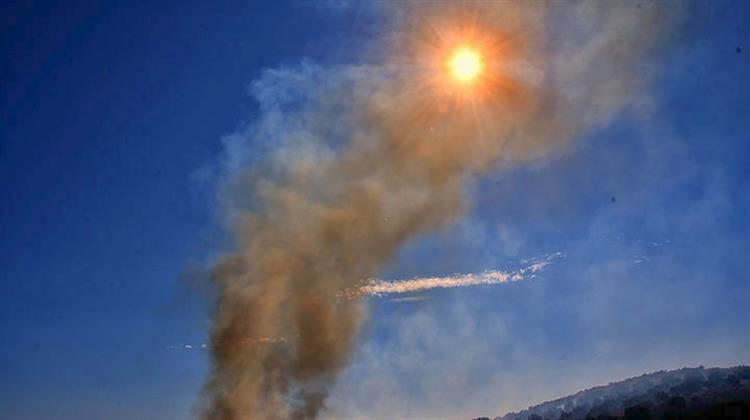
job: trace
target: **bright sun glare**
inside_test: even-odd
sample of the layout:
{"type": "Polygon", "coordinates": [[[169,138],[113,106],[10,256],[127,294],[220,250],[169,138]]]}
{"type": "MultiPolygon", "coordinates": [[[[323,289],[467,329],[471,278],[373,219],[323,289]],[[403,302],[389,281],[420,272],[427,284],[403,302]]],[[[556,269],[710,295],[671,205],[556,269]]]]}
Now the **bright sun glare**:
{"type": "Polygon", "coordinates": [[[450,58],[448,65],[451,73],[459,82],[468,82],[473,80],[478,76],[482,69],[482,61],[479,53],[475,50],[467,47],[463,47],[455,51],[450,58]]]}

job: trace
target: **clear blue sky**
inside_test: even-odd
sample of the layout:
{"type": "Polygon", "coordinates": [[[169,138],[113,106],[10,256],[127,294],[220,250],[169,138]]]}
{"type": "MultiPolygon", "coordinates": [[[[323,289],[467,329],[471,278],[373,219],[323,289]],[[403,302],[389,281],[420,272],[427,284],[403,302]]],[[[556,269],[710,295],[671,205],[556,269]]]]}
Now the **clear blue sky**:
{"type": "MultiPolygon", "coordinates": [[[[84,418],[163,419],[188,417],[207,368],[205,352],[172,349],[174,345],[205,342],[208,321],[200,293],[185,286],[184,273],[216,253],[222,238],[216,219],[214,184],[202,181],[223,153],[221,138],[254,118],[258,111],[246,88],[264,69],[295,65],[305,58],[323,65],[360,59],[356,45],[378,27],[368,8],[313,7],[303,2],[146,2],[152,4],[32,1],[3,7],[0,49],[0,419],[84,418]]],[[[750,7],[740,0],[693,4],[679,36],[659,60],[659,75],[653,95],[657,110],[647,127],[628,117],[618,118],[553,161],[488,176],[477,184],[474,211],[454,228],[417,241],[404,250],[387,274],[408,276],[501,269],[525,257],[561,250],[568,256],[532,282],[492,288],[437,291],[420,303],[374,302],[361,349],[333,397],[331,405],[350,403],[367,413],[377,401],[416,415],[438,410],[452,390],[437,373],[470,377],[462,404],[476,409],[465,416],[492,414],[613,379],[681,365],[750,363],[750,265],[750,126],[750,7]],[[459,363],[457,338],[472,345],[472,363],[459,363]],[[371,399],[368,386],[384,393],[371,399]],[[386,398],[401,393],[399,402],[386,398]]]]}

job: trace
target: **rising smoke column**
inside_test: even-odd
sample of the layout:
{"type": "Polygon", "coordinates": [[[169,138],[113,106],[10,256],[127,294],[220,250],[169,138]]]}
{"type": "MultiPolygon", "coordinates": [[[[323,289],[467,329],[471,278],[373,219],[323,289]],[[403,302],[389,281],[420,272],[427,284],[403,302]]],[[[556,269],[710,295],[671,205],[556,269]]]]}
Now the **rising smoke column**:
{"type": "Polygon", "coordinates": [[[363,312],[361,299],[338,299],[337,293],[376,276],[379,268],[409,239],[455,222],[467,208],[464,192],[465,185],[485,170],[520,164],[559,153],[573,138],[604,123],[629,103],[646,84],[641,62],[657,42],[659,11],[652,4],[598,3],[545,5],[515,2],[469,3],[391,3],[387,4],[395,22],[378,44],[388,51],[382,64],[329,68],[304,63],[299,69],[270,71],[253,86],[263,114],[246,132],[235,135],[232,145],[267,150],[265,160],[243,161],[234,149],[223,197],[231,218],[236,248],[217,263],[211,277],[218,291],[211,342],[214,366],[205,388],[207,400],[203,413],[205,419],[249,419],[314,418],[322,411],[329,389],[349,361],[363,312]],[[449,81],[442,66],[443,55],[468,38],[487,50],[485,76],[470,91],[449,81]]]}

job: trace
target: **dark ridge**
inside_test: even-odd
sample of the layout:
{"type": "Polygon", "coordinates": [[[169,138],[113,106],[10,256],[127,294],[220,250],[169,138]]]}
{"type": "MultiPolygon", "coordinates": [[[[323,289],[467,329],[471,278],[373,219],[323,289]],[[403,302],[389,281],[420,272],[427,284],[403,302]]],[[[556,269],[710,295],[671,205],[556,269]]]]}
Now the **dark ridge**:
{"type": "Polygon", "coordinates": [[[686,368],[670,371],[660,371],[585,390],[569,396],[546,402],[515,413],[509,413],[493,420],[592,419],[601,419],[624,418],[631,419],[674,418],[695,418],[750,419],[750,366],[738,366],[730,368],[705,368],[701,366],[696,368],[686,368]]]}

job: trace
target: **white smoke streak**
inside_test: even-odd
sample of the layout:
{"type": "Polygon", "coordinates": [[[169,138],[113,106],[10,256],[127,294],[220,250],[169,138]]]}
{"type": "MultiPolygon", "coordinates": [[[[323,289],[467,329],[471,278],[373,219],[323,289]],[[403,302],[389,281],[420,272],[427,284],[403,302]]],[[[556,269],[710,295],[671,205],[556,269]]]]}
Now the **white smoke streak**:
{"type": "Polygon", "coordinates": [[[484,285],[495,285],[510,282],[514,282],[533,277],[551,263],[553,259],[565,256],[562,252],[556,252],[527,260],[526,261],[532,263],[515,271],[503,271],[493,270],[476,273],[462,274],[445,277],[421,277],[403,280],[389,281],[378,279],[371,279],[364,285],[358,288],[339,293],[339,297],[350,299],[359,296],[371,296],[380,297],[386,295],[411,293],[424,291],[439,288],[451,288],[484,285]]]}
{"type": "Polygon", "coordinates": [[[389,294],[398,294],[409,293],[428,290],[436,288],[450,288],[480,285],[489,285],[521,280],[524,277],[518,272],[487,271],[477,274],[466,274],[449,277],[438,277],[416,278],[394,282],[379,280],[373,280],[368,284],[359,289],[362,294],[368,295],[379,296],[389,294]]]}
{"type": "Polygon", "coordinates": [[[430,300],[430,296],[419,295],[417,296],[409,296],[403,297],[393,298],[386,300],[389,302],[405,303],[414,302],[419,302],[423,301],[430,300]]]}
{"type": "MultiPolygon", "coordinates": [[[[249,346],[252,345],[287,342],[287,339],[283,337],[245,337],[239,340],[241,343],[249,346]]],[[[170,350],[206,350],[212,344],[206,343],[202,343],[196,344],[188,343],[186,344],[169,345],[165,347],[170,350]]],[[[231,343],[227,342],[225,343],[218,343],[213,345],[220,347],[224,345],[237,344],[235,341],[231,343]]]]}

